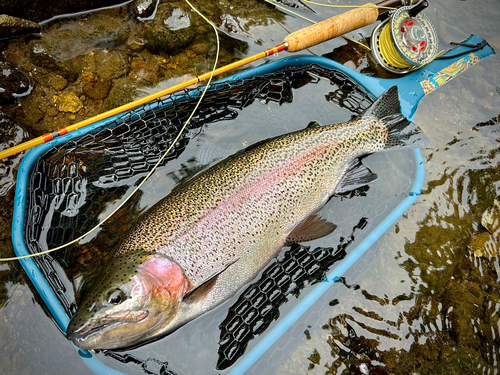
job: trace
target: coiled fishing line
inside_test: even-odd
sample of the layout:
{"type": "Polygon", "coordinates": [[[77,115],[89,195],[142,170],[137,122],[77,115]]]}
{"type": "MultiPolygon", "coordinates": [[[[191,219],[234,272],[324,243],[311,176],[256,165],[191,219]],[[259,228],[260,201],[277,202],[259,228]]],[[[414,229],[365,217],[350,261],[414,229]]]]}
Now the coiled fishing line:
{"type": "Polygon", "coordinates": [[[390,24],[386,24],[386,26],[382,30],[380,34],[379,43],[380,53],[390,66],[396,67],[400,69],[409,69],[415,66],[405,60],[398,52],[392,40],[391,32],[391,28],[390,24]]]}
{"type": "Polygon", "coordinates": [[[420,13],[424,9],[428,6],[428,2],[424,0],[413,6],[404,6],[395,11],[391,16],[374,28],[371,38],[371,43],[372,55],[377,62],[388,71],[399,74],[407,73],[417,69],[428,63],[438,56],[437,52],[438,42],[436,33],[432,25],[426,16],[420,13]]]}

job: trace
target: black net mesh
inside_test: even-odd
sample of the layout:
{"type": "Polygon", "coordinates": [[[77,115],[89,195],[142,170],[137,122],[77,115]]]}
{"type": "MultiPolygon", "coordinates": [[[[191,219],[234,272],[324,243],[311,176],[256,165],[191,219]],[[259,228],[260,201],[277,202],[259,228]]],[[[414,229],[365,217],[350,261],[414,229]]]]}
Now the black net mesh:
{"type": "MultiPolygon", "coordinates": [[[[77,246],[70,246],[53,256],[47,255],[34,258],[70,317],[76,312],[80,293],[115,246],[144,212],[181,180],[189,177],[226,155],[245,146],[250,142],[306,126],[305,117],[323,124],[345,121],[360,113],[372,103],[373,97],[343,73],[314,65],[283,68],[275,72],[244,79],[222,82],[212,85],[186,130],[155,173],[139,192],[95,233],[89,236],[77,246]],[[301,93],[300,88],[323,82],[321,98],[307,99],[314,90],[301,93]],[[206,140],[218,139],[222,142],[207,150],[200,146],[206,140]],[[332,119],[331,105],[342,109],[340,117],[332,119]],[[243,127],[252,134],[243,136],[244,142],[235,141],[243,127]],[[231,132],[223,127],[212,129],[213,123],[226,121],[231,132]],[[302,94],[301,106],[285,106],[302,94]],[[248,115],[243,116],[245,108],[255,104],[264,104],[253,108],[248,115]],[[331,110],[319,110],[325,103],[331,110]],[[255,123],[261,123],[260,128],[253,130],[255,123]],[[275,126],[268,131],[270,121],[275,126]],[[318,110],[311,108],[318,102],[318,110]]],[[[34,253],[63,244],[85,233],[96,225],[115,207],[128,196],[140,180],[148,173],[171,144],[192,111],[200,95],[199,90],[190,90],[154,101],[132,112],[124,114],[109,124],[50,149],[37,160],[30,173],[25,224],[25,240],[29,250],[34,253]]],[[[279,307],[292,295],[297,296],[304,285],[320,281],[333,263],[342,258],[353,238],[345,235],[337,244],[325,247],[294,246],[262,273],[260,279],[246,289],[226,312],[226,319],[219,320],[220,332],[217,367],[222,370],[234,363],[245,350],[249,341],[262,332],[279,316],[279,307]]],[[[166,367],[168,356],[153,347],[145,357],[142,352],[120,352],[102,351],[100,355],[135,367],[139,373],[175,373],[166,367]]],[[[358,216],[347,232],[365,227],[366,221],[358,216]]],[[[366,188],[355,193],[362,195],[366,188]]]]}
{"type": "Polygon", "coordinates": [[[342,239],[336,249],[332,248],[319,247],[312,249],[308,246],[294,245],[284,254],[283,258],[270,265],[263,273],[260,279],[249,286],[239,298],[235,304],[230,307],[227,316],[220,326],[221,334],[219,344],[217,368],[222,370],[232,365],[244,353],[249,341],[266,330],[272,322],[280,316],[279,307],[288,300],[289,295],[298,297],[306,282],[312,284],[324,280],[330,266],[345,257],[347,248],[354,240],[355,231],[366,227],[367,219],[363,217],[354,228],[352,233],[347,239],[342,239]]]}

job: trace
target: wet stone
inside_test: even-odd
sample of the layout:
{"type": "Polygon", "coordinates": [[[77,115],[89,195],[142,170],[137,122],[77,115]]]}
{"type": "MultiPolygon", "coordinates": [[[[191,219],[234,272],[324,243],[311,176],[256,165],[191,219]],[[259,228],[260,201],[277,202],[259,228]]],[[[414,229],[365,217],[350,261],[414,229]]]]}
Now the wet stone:
{"type": "Polygon", "coordinates": [[[85,95],[93,99],[103,99],[107,97],[109,92],[111,88],[111,80],[107,79],[96,79],[84,83],[82,90],[85,95]]]}
{"type": "Polygon", "coordinates": [[[149,50],[156,53],[161,52],[171,54],[177,54],[193,40],[196,34],[196,30],[191,21],[190,15],[180,8],[173,8],[168,4],[160,4],[156,15],[153,21],[147,23],[147,27],[145,32],[146,46],[149,50]]]}
{"type": "Polygon", "coordinates": [[[141,23],[141,25],[137,27],[132,29],[126,42],[126,45],[130,53],[135,54],[137,54],[141,52],[144,48],[145,41],[144,40],[143,31],[143,26],[141,23]]]}
{"type": "Polygon", "coordinates": [[[477,257],[482,257],[488,259],[497,257],[499,253],[500,243],[500,197],[497,197],[491,206],[486,209],[482,216],[481,222],[482,226],[488,231],[474,235],[467,249],[477,257]]]}
{"type": "Polygon", "coordinates": [[[26,74],[8,62],[0,61],[0,100],[7,100],[26,95],[30,92],[32,88],[30,80],[26,74]]]}
{"type": "Polygon", "coordinates": [[[44,112],[38,108],[36,103],[32,103],[31,105],[27,105],[24,109],[25,114],[28,119],[29,117],[29,125],[33,126],[33,125],[38,123],[44,116],[44,112]]]}
{"type": "Polygon", "coordinates": [[[56,73],[66,78],[67,80],[72,82],[76,80],[81,69],[80,64],[73,64],[67,61],[60,61],[55,58],[48,50],[46,45],[37,39],[36,41],[30,41],[30,58],[34,64],[40,67],[56,73]]]}
{"type": "Polygon", "coordinates": [[[155,8],[156,2],[157,1],[149,0],[135,0],[131,3],[130,7],[135,17],[139,19],[143,18],[142,19],[150,17],[153,13],[155,8]]]}
{"type": "Polygon", "coordinates": [[[131,83],[129,78],[125,77],[114,82],[113,87],[104,101],[103,110],[109,110],[115,108],[130,102],[136,99],[137,89],[135,85],[131,83]]]}
{"type": "Polygon", "coordinates": [[[57,91],[61,91],[62,90],[67,86],[68,82],[65,78],[59,75],[55,75],[50,81],[51,86],[57,91]]]}
{"type": "Polygon", "coordinates": [[[3,14],[0,17],[0,39],[40,32],[40,27],[37,23],[27,20],[3,14]]]}
{"type": "Polygon", "coordinates": [[[95,66],[95,72],[103,79],[116,79],[124,76],[128,73],[129,69],[129,65],[127,56],[125,53],[114,50],[99,50],[92,54],[93,58],[93,62],[95,66]]]}
{"type": "Polygon", "coordinates": [[[55,107],[49,107],[47,111],[47,115],[51,117],[54,117],[58,115],[59,114],[59,110],[55,107]]]}
{"type": "Polygon", "coordinates": [[[30,57],[34,64],[60,75],[73,83],[83,71],[88,70],[87,65],[105,70],[108,75],[100,77],[113,79],[126,73],[127,69],[123,62],[122,54],[116,51],[107,53],[109,49],[122,45],[127,39],[130,31],[127,24],[116,18],[105,14],[94,14],[87,18],[70,21],[57,27],[50,28],[44,31],[41,38],[30,41],[29,45],[31,50],[30,57]],[[114,67],[117,72],[112,72],[114,67]]]}
{"type": "Polygon", "coordinates": [[[96,76],[91,72],[84,72],[81,76],[82,81],[86,81],[87,82],[92,81],[96,79],[96,76]]]}
{"type": "Polygon", "coordinates": [[[79,111],[79,110],[83,108],[83,104],[79,97],[73,92],[65,92],[58,97],[57,100],[59,104],[59,110],[63,112],[68,112],[75,113],[79,111]]]}
{"type": "Polygon", "coordinates": [[[127,40],[129,31],[127,25],[116,18],[103,14],[94,14],[86,19],[72,21],[58,27],[44,31],[41,38],[32,42],[35,53],[46,54],[55,61],[60,62],[69,60],[89,53],[98,49],[112,48],[121,45],[127,40]]]}

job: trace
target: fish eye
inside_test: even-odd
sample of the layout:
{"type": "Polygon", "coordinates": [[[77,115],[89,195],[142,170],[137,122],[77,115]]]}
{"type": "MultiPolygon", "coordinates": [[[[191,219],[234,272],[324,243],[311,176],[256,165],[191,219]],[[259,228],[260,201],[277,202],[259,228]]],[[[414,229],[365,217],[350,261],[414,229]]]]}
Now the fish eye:
{"type": "Polygon", "coordinates": [[[106,299],[108,303],[115,305],[117,305],[121,303],[125,300],[125,295],[122,290],[115,288],[114,288],[106,292],[106,299]]]}

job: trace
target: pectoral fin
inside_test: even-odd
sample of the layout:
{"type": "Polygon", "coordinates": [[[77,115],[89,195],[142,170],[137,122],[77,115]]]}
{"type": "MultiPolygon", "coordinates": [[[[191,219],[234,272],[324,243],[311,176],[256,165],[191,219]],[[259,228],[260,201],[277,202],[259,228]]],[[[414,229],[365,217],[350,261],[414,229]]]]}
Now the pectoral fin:
{"type": "Polygon", "coordinates": [[[292,231],[287,238],[285,245],[291,245],[291,244],[309,241],[323,237],[331,233],[336,229],[336,225],[326,220],[315,214],[310,216],[297,226],[292,231]]]}
{"type": "Polygon", "coordinates": [[[202,299],[209,293],[216,283],[218,277],[232,265],[237,262],[239,258],[225,266],[223,269],[215,273],[188,291],[183,297],[183,301],[190,303],[198,301],[202,299]]]}

